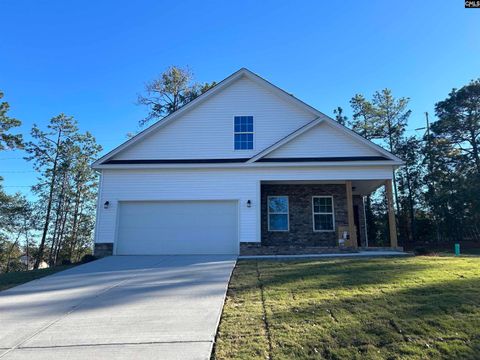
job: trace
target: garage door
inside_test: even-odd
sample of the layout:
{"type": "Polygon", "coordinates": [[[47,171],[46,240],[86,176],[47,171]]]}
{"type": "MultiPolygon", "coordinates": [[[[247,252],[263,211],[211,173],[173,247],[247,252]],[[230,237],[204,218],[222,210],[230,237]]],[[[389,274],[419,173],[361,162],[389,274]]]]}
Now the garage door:
{"type": "Polygon", "coordinates": [[[163,254],[167,255],[194,254],[238,254],[238,207],[236,201],[167,201],[151,202],[143,201],[141,202],[120,202],[116,250],[116,255],[154,255],[163,254]]]}

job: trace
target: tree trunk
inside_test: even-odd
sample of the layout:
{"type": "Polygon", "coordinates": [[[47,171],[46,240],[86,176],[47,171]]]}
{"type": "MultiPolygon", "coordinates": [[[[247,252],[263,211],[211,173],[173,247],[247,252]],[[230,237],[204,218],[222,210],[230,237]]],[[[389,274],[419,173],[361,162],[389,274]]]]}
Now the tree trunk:
{"type": "Polygon", "coordinates": [[[67,204],[66,208],[64,210],[63,221],[62,219],[61,229],[60,233],[59,240],[56,247],[55,252],[54,260],[56,265],[58,260],[58,256],[65,237],[64,231],[65,229],[65,225],[67,221],[68,214],[68,210],[65,210],[68,208],[69,202],[65,203],[67,204]]]}
{"type": "Polygon", "coordinates": [[[73,217],[72,232],[70,248],[69,253],[69,257],[70,261],[72,261],[74,249],[76,245],[77,237],[78,220],[80,203],[80,190],[78,186],[77,188],[77,195],[75,201],[75,207],[73,217]]]}
{"type": "Polygon", "coordinates": [[[17,244],[20,237],[20,233],[18,234],[16,239],[12,244],[8,252],[7,259],[6,268],[5,272],[8,273],[10,269],[11,253],[12,255],[13,249],[14,249],[16,244],[17,244]]]}
{"type": "Polygon", "coordinates": [[[475,129],[471,127],[470,131],[472,150],[473,157],[475,162],[478,174],[480,174],[480,157],[477,139],[476,140],[475,133],[475,129]]]}
{"type": "Polygon", "coordinates": [[[40,242],[38,255],[34,265],[34,269],[38,269],[41,262],[43,258],[46,239],[49,227],[51,211],[53,199],[54,187],[56,179],[56,175],[59,155],[59,148],[61,137],[61,130],[59,130],[56,145],[57,146],[52,171],[52,176],[50,184],[49,194],[46,213],[45,220],[42,233],[41,242],[40,242]]]}
{"type": "Polygon", "coordinates": [[[415,243],[416,239],[416,223],[414,207],[414,202],[412,194],[411,181],[410,173],[408,167],[408,165],[406,165],[405,170],[406,171],[408,194],[410,213],[410,222],[412,242],[415,243]]]}

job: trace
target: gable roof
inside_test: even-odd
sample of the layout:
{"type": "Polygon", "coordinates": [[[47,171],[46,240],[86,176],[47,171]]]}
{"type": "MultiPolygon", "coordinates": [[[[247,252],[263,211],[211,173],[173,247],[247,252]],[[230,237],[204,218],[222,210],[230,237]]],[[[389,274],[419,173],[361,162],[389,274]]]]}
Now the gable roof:
{"type": "Polygon", "coordinates": [[[318,117],[328,117],[314,108],[276,86],[245,68],[242,68],[226,78],[204,93],[182,107],[173,113],[159,120],[147,128],[112,150],[97,160],[92,165],[93,168],[105,162],[126,148],[131,146],[158,129],[165,126],[179,118],[183,114],[193,108],[204,102],[218,93],[240,78],[245,77],[262,86],[267,88],[277,95],[293,103],[318,117]]]}
{"type": "Polygon", "coordinates": [[[345,132],[359,141],[383,154],[387,160],[393,161],[395,165],[402,165],[403,161],[376,144],[362,137],[346,127],[340,124],[323,113],[290,94],[251,71],[245,68],[244,67],[232,74],[204,93],[182,107],[173,113],[161,119],[106,154],[97,160],[92,164],[92,168],[99,168],[103,165],[113,165],[117,162],[111,159],[117,154],[127,148],[140,141],[149,135],[174,121],[179,118],[185,113],[201,104],[217,94],[237,80],[244,77],[269,90],[281,98],[297,106],[310,113],[316,117],[313,121],[301,127],[269,147],[263,150],[250,159],[243,159],[245,164],[253,164],[280,147],[323,122],[327,122],[345,132]]]}
{"type": "Polygon", "coordinates": [[[385,160],[389,160],[393,161],[399,165],[403,164],[403,160],[394,155],[373,142],[366,139],[343,125],[340,124],[336,121],[328,117],[318,118],[293,132],[269,147],[260,152],[248,160],[247,163],[251,163],[259,161],[269,154],[285,145],[315,127],[323,123],[326,123],[341,131],[343,133],[357,141],[378,152],[384,156],[385,160]]]}

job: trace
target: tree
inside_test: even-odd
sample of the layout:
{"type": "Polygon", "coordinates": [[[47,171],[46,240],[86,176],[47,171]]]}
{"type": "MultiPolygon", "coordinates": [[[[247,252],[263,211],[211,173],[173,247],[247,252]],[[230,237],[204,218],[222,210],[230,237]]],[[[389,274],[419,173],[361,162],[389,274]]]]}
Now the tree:
{"type": "Polygon", "coordinates": [[[409,98],[402,97],[397,99],[393,97],[391,90],[387,89],[373,93],[372,105],[374,110],[374,116],[377,123],[381,124],[381,128],[383,131],[383,139],[387,144],[391,153],[395,154],[402,137],[404,134],[408,120],[411,114],[411,110],[407,109],[409,98]]]}
{"type": "MultiPolygon", "coordinates": [[[[409,99],[404,97],[397,99],[393,97],[391,90],[387,89],[373,93],[372,105],[374,110],[374,116],[377,122],[380,124],[383,131],[383,139],[387,144],[391,153],[395,155],[398,153],[398,149],[401,139],[404,134],[411,111],[407,109],[409,99]]],[[[393,184],[396,209],[397,214],[400,212],[398,194],[398,187],[395,170],[393,170],[393,184]]]]}
{"type": "Polygon", "coordinates": [[[343,111],[342,107],[338,106],[333,112],[335,115],[335,119],[338,123],[342,125],[346,125],[348,121],[348,120],[347,116],[343,115],[343,111]]]}
{"type": "Polygon", "coordinates": [[[435,107],[435,112],[438,119],[431,125],[431,134],[426,136],[427,145],[424,150],[428,164],[428,172],[424,179],[428,185],[428,190],[424,194],[426,205],[431,211],[431,216],[438,234],[436,240],[446,243],[457,242],[463,239],[480,239],[480,232],[478,226],[480,219],[480,199],[478,192],[477,185],[480,181],[480,161],[479,157],[480,125],[480,79],[472,81],[458,90],[454,88],[445,100],[438,102],[435,107]]]}
{"type": "MultiPolygon", "coordinates": [[[[95,138],[88,132],[79,136],[78,141],[75,147],[75,156],[72,164],[70,181],[72,200],[72,208],[69,227],[69,233],[66,237],[67,243],[64,249],[65,256],[69,261],[79,260],[80,256],[74,259],[79,252],[81,253],[81,247],[86,243],[85,239],[90,239],[93,233],[94,223],[95,208],[97,193],[97,177],[94,171],[89,167],[102,149],[96,142],[95,138]]],[[[56,256],[57,258],[60,250],[57,248],[56,256]]]]}
{"type": "Polygon", "coordinates": [[[424,154],[422,140],[412,136],[410,137],[404,137],[400,138],[397,144],[397,155],[405,161],[405,165],[399,168],[396,173],[398,182],[399,198],[398,200],[400,204],[399,222],[400,228],[404,230],[400,232],[405,234],[404,239],[404,246],[407,246],[407,240],[416,241],[417,235],[416,210],[419,204],[424,188],[424,184],[423,179],[425,175],[425,168],[423,160],[424,154]]]}
{"type": "Polygon", "coordinates": [[[480,174],[480,79],[472,81],[467,85],[458,90],[453,89],[446,99],[437,103],[435,107],[436,116],[439,120],[432,125],[432,129],[435,134],[445,139],[461,151],[462,155],[467,162],[471,162],[475,167],[478,174],[480,174]]]}
{"type": "MultiPolygon", "coordinates": [[[[362,94],[356,94],[350,101],[353,113],[352,120],[349,125],[358,133],[366,139],[376,141],[388,148],[390,152],[396,155],[399,149],[411,111],[407,109],[409,98],[403,98],[395,99],[390,89],[384,89],[373,94],[371,101],[367,100],[362,94]]],[[[366,210],[367,226],[369,229],[369,238],[373,237],[376,233],[373,208],[371,202],[371,196],[367,196],[366,210]]],[[[398,186],[395,171],[393,173],[393,182],[396,212],[398,215],[400,211],[399,207],[398,186]]]]}
{"type": "Polygon", "coordinates": [[[148,107],[149,111],[146,117],[138,122],[141,127],[145,127],[151,120],[159,120],[176,111],[183,106],[216,85],[216,82],[200,84],[193,82],[193,73],[187,68],[183,68],[171,66],[159,76],[145,85],[145,95],[139,94],[136,102],[140,105],[144,105],[148,107]]]}
{"type": "Polygon", "coordinates": [[[371,140],[381,138],[383,132],[384,124],[379,122],[376,116],[376,111],[374,108],[372,103],[366,100],[364,96],[360,94],[356,94],[350,101],[353,113],[352,120],[350,124],[353,130],[366,139],[371,140]]]}
{"type": "MultiPolygon", "coordinates": [[[[22,134],[14,134],[8,133],[12,128],[17,127],[21,125],[21,121],[17,119],[7,116],[7,113],[10,107],[8,102],[0,102],[0,151],[7,149],[22,148],[22,134]]],[[[0,99],[4,98],[4,93],[0,90],[0,99]]]]}
{"type": "Polygon", "coordinates": [[[32,129],[31,135],[34,140],[26,143],[26,150],[29,155],[25,159],[33,162],[35,170],[40,173],[39,184],[34,187],[34,190],[40,194],[45,206],[45,213],[38,255],[34,267],[36,270],[43,259],[46,241],[51,219],[51,214],[57,182],[61,170],[69,165],[69,160],[68,156],[72,145],[75,141],[77,129],[76,121],[71,117],[61,114],[51,119],[46,132],[42,131],[35,124],[32,129]]]}
{"type": "Polygon", "coordinates": [[[9,272],[12,264],[14,262],[18,264],[18,259],[21,254],[20,240],[26,236],[26,229],[30,227],[30,219],[32,211],[31,205],[23,195],[18,193],[9,197],[8,201],[4,202],[0,202],[0,247],[4,249],[0,253],[0,264],[3,263],[5,272],[9,272]]]}
{"type": "MultiPolygon", "coordinates": [[[[17,218],[21,210],[19,206],[19,194],[12,196],[6,194],[3,189],[2,182],[2,178],[0,175],[0,266],[5,263],[5,270],[8,271],[10,266],[10,262],[14,252],[19,250],[18,241],[12,241],[11,235],[17,228],[17,218]]],[[[8,116],[7,113],[10,108],[8,102],[0,102],[0,151],[9,150],[22,147],[22,135],[18,134],[13,134],[10,132],[12,129],[21,125],[20,120],[8,116]]],[[[4,97],[3,91],[0,91],[0,100],[4,97]]]]}
{"type": "MultiPolygon", "coordinates": [[[[348,124],[353,130],[363,137],[369,140],[381,138],[383,129],[383,124],[379,124],[375,115],[375,111],[372,104],[361,94],[357,94],[349,101],[353,112],[352,120],[348,124]]],[[[367,227],[367,235],[370,240],[372,240],[378,237],[377,224],[375,212],[372,202],[372,197],[370,194],[366,196],[365,211],[367,227]]]]}

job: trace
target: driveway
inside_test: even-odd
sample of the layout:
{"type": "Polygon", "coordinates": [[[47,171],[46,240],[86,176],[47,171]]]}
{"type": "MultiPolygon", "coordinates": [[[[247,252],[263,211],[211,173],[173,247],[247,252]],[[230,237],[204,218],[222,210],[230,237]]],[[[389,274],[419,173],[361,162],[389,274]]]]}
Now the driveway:
{"type": "Polygon", "coordinates": [[[204,256],[119,256],[106,258],[0,292],[0,359],[83,359],[87,358],[142,359],[209,359],[231,272],[235,264],[235,256],[208,255],[204,256]]]}

